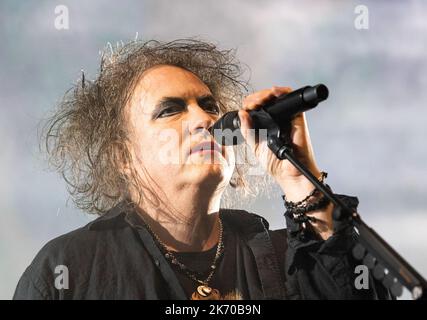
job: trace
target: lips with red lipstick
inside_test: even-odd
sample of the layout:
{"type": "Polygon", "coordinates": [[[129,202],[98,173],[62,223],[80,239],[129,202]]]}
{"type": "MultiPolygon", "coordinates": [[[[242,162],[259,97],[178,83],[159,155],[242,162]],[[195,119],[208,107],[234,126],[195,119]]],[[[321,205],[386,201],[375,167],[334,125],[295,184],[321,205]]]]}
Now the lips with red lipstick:
{"type": "Polygon", "coordinates": [[[196,145],[191,148],[189,153],[190,155],[195,153],[204,152],[211,152],[216,151],[222,154],[222,150],[220,146],[214,141],[213,140],[211,141],[207,141],[200,143],[196,145]]]}

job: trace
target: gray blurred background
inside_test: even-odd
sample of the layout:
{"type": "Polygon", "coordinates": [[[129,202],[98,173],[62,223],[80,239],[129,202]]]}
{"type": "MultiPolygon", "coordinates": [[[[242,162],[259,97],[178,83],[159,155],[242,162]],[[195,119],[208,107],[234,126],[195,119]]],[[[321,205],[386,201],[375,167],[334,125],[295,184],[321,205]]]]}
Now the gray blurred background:
{"type": "MultiPolygon", "coordinates": [[[[20,276],[38,251],[48,240],[85,224],[93,218],[75,209],[68,197],[64,183],[57,174],[49,172],[37,148],[37,126],[79,76],[82,68],[90,79],[94,78],[99,67],[99,51],[109,42],[132,41],[138,31],[139,39],[171,40],[182,37],[197,36],[216,42],[223,48],[237,48],[239,58],[251,67],[251,81],[255,90],[282,84],[296,88],[308,84],[325,83],[330,89],[330,99],[307,114],[319,168],[329,172],[328,182],[336,192],[359,196],[361,216],[422,274],[427,278],[427,166],[426,129],[427,75],[427,2],[423,1],[216,1],[76,1],[16,1],[0,0],[0,181],[0,299],[10,299],[20,276]],[[355,26],[355,6],[364,4],[369,10],[369,29],[358,30],[355,26]],[[69,10],[69,30],[55,29],[55,8],[65,4],[69,10]]],[[[241,207],[264,215],[274,228],[284,227],[281,191],[277,187],[271,198],[261,197],[251,204],[241,207]]]]}

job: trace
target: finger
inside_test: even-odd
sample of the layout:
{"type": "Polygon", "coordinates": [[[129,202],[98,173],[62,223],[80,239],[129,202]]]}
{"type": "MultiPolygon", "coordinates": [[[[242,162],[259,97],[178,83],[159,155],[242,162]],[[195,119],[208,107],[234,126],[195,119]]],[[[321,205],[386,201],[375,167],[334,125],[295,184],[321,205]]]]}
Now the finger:
{"type": "Polygon", "coordinates": [[[259,92],[257,93],[256,93],[246,97],[243,102],[243,109],[246,110],[252,110],[260,108],[261,106],[274,96],[271,92],[259,92]]]}
{"type": "Polygon", "coordinates": [[[249,114],[246,110],[239,110],[238,114],[240,121],[240,130],[242,134],[242,135],[246,142],[251,148],[255,148],[255,134],[253,128],[253,123],[251,118],[249,114]]]}
{"type": "Polygon", "coordinates": [[[252,110],[260,108],[264,104],[281,95],[286,94],[293,90],[289,87],[284,87],[274,86],[271,88],[262,90],[247,96],[243,101],[243,109],[248,110],[252,110]]]}
{"type": "Polygon", "coordinates": [[[306,125],[306,117],[304,112],[299,112],[301,113],[296,114],[292,120],[292,124],[295,125],[303,127],[307,126],[306,125]]]}
{"type": "Polygon", "coordinates": [[[273,86],[272,89],[273,94],[277,97],[278,97],[284,94],[288,94],[288,93],[292,92],[292,88],[288,87],[273,86]]]}
{"type": "Polygon", "coordinates": [[[275,96],[272,89],[266,89],[262,90],[247,96],[243,101],[243,109],[248,110],[252,110],[260,108],[261,106],[270,100],[274,98],[275,98],[275,96]]]}
{"type": "Polygon", "coordinates": [[[308,129],[306,121],[305,113],[299,113],[292,119],[291,124],[291,136],[292,140],[296,140],[293,142],[298,144],[302,142],[300,141],[303,140],[307,137],[308,129]]]}
{"type": "Polygon", "coordinates": [[[292,125],[293,129],[292,130],[291,137],[293,144],[296,148],[295,150],[297,153],[300,152],[306,154],[307,158],[311,158],[314,159],[314,154],[312,146],[308,127],[305,113],[299,113],[292,121],[292,125]]]}

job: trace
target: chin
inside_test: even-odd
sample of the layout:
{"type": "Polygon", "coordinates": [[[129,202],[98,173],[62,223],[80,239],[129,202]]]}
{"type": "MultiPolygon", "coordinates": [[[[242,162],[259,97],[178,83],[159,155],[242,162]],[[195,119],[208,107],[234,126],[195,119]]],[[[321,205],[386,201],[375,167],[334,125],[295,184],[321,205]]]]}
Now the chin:
{"type": "Polygon", "coordinates": [[[222,182],[226,178],[226,174],[227,168],[225,168],[223,164],[198,164],[196,165],[192,165],[192,168],[188,168],[191,181],[195,183],[199,183],[203,185],[208,184],[214,184],[216,185],[222,182]]]}
{"type": "Polygon", "coordinates": [[[213,158],[212,154],[204,153],[206,154],[195,154],[191,156],[187,160],[186,169],[191,177],[192,181],[198,181],[202,184],[210,180],[214,183],[218,184],[222,182],[227,179],[231,178],[234,168],[232,168],[224,157],[219,154],[215,153],[213,158]]]}

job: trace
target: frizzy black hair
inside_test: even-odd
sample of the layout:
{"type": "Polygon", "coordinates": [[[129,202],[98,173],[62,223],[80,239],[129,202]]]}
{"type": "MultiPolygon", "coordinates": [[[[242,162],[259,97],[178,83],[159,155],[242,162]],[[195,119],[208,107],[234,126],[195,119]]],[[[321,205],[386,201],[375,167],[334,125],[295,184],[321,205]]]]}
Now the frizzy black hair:
{"type": "MultiPolygon", "coordinates": [[[[104,51],[101,58],[99,73],[94,81],[89,81],[83,74],[81,80],[68,90],[51,117],[44,122],[41,140],[49,159],[50,164],[64,177],[73,200],[77,207],[89,213],[102,214],[126,198],[127,192],[131,186],[141,191],[140,198],[144,197],[141,181],[133,168],[131,174],[122,172],[122,165],[131,163],[131,157],[127,145],[128,138],[127,125],[124,109],[144,71],[156,65],[171,65],[181,67],[192,72],[206,84],[219,103],[222,112],[240,109],[243,93],[248,92],[248,82],[242,79],[244,72],[241,64],[236,61],[234,50],[221,50],[211,43],[195,39],[180,39],[169,42],[149,41],[135,41],[119,46],[116,50],[104,51]]],[[[236,165],[231,184],[234,188],[246,190],[246,194],[250,193],[249,186],[244,177],[244,165],[236,165]]]]}

